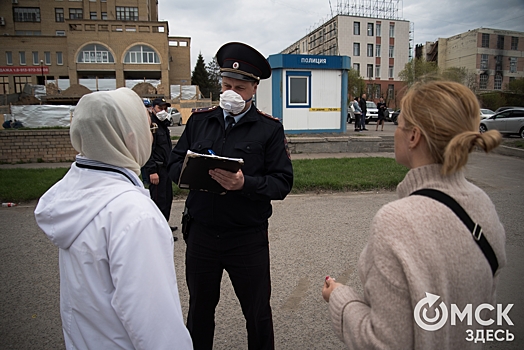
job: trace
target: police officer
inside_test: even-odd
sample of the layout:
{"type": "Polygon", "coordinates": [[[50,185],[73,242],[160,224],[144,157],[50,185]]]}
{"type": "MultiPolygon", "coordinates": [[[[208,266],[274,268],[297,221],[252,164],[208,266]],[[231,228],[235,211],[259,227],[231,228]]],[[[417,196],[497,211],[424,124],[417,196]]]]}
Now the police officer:
{"type": "Polygon", "coordinates": [[[238,172],[234,173],[219,169],[210,170],[209,175],[228,191],[224,195],[191,190],[185,203],[191,218],[186,244],[186,275],[190,296],[187,326],[191,334],[195,349],[212,349],[215,323],[214,318],[215,308],[219,301],[221,280],[224,269],[228,272],[246,320],[249,349],[274,349],[274,338],[270,298],[271,291],[268,237],[268,219],[272,213],[271,200],[283,200],[291,190],[293,181],[293,172],[282,124],[279,120],[258,110],[252,100],[260,80],[270,78],[271,67],[265,58],[255,49],[242,43],[229,43],[222,46],[216,54],[222,77],[222,93],[220,97],[220,106],[195,111],[191,116],[180,139],[171,154],[168,168],[171,179],[177,183],[187,150],[203,154],[214,153],[218,155],[244,159],[244,165],[238,172]]]}
{"type": "MultiPolygon", "coordinates": [[[[149,176],[149,180],[150,184],[149,189],[151,197],[162,213],[168,222],[169,220],[173,197],[172,186],[172,182],[168,175],[167,166],[172,147],[172,143],[168,127],[171,123],[170,115],[165,110],[172,105],[163,98],[157,98],[153,100],[152,107],[150,114],[152,125],[156,124],[157,128],[153,130],[153,137],[152,152],[150,157],[144,167],[149,176]]],[[[176,227],[171,227],[172,231],[176,230],[176,227]]],[[[174,237],[175,242],[178,239],[174,237]]]]}

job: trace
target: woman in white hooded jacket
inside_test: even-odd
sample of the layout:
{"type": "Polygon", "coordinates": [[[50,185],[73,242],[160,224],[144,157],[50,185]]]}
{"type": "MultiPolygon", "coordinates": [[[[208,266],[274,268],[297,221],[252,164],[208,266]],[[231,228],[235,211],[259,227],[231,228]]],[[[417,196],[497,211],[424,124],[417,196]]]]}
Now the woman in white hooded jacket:
{"type": "Polygon", "coordinates": [[[151,150],[151,135],[147,113],[139,96],[129,89],[123,88],[108,92],[95,92],[82,97],[75,110],[70,129],[72,146],[80,153],[67,174],[41,197],[35,211],[36,222],[59,249],[61,315],[66,349],[192,349],[191,338],[183,322],[173,258],[173,240],[171,230],[162,214],[151,200],[138,176],[141,167],[148,160],[151,150]]]}

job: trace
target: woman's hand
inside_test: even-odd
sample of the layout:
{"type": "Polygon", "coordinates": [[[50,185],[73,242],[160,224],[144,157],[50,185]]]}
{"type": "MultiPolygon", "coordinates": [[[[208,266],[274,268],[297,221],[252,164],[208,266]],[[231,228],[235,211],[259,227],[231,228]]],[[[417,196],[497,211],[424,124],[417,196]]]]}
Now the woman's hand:
{"type": "Polygon", "coordinates": [[[331,294],[335,288],[336,289],[343,284],[335,282],[335,279],[330,277],[331,276],[327,276],[322,289],[322,295],[325,301],[328,302],[331,294]]]}

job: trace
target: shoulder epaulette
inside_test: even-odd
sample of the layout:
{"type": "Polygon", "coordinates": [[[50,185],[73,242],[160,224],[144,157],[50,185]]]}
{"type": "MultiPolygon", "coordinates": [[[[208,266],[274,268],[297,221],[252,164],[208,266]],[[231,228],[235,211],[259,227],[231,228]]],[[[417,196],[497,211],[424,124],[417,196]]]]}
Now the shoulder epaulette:
{"type": "Polygon", "coordinates": [[[193,108],[191,112],[192,113],[199,113],[204,112],[211,111],[219,107],[217,106],[211,106],[213,107],[197,108],[193,108]]]}
{"type": "Polygon", "coordinates": [[[257,112],[262,115],[268,118],[273,120],[281,122],[279,121],[281,120],[277,118],[262,111],[257,109],[257,112]]]}

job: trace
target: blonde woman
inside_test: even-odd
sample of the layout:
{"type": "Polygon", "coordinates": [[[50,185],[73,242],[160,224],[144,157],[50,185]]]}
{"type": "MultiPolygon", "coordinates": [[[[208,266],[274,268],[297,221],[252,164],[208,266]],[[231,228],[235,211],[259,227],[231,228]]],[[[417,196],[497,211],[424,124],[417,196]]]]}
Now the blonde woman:
{"type": "MultiPolygon", "coordinates": [[[[397,188],[399,199],[386,205],[378,211],[372,223],[370,239],[360,256],[358,269],[365,295],[360,295],[352,288],[339,283],[327,276],[322,293],[328,304],[334,330],[350,349],[463,349],[483,346],[467,339],[469,329],[475,335],[483,326],[475,322],[469,326],[465,320],[454,325],[449,321],[436,323],[433,330],[415,321],[416,316],[429,322],[438,319],[438,307],[457,305],[461,311],[470,303],[474,312],[481,303],[496,306],[495,296],[500,271],[506,263],[504,230],[492,202],[485,192],[467,180],[462,169],[466,164],[470,153],[475,146],[488,152],[499,145],[502,136],[496,131],[479,134],[479,106],[475,95],[466,87],[458,83],[433,81],[414,85],[402,100],[398,127],[395,133],[395,159],[399,163],[411,169],[397,188]],[[482,234],[476,231],[476,235],[487,241],[492,250],[492,257],[481,248],[468,228],[447,205],[423,195],[409,195],[420,189],[438,190],[452,197],[482,229],[482,234]],[[439,298],[431,306],[419,313],[424,298],[439,298]]],[[[479,317],[485,321],[490,318],[488,309],[483,309],[479,317]]]]}

